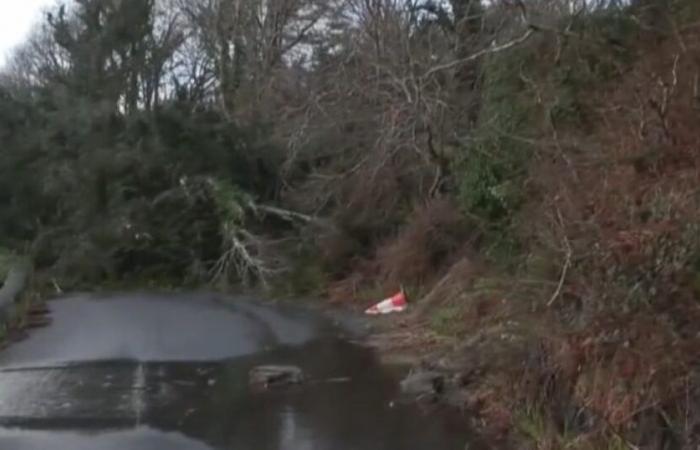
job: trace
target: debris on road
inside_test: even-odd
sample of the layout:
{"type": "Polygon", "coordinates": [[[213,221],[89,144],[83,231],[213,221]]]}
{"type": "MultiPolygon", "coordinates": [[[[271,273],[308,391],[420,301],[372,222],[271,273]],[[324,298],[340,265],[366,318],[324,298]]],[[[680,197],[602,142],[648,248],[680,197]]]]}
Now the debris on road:
{"type": "Polygon", "coordinates": [[[305,378],[301,368],[294,366],[260,366],[252,369],[249,374],[250,383],[253,387],[268,389],[300,384],[304,382],[305,378]]]}
{"type": "Polygon", "coordinates": [[[364,314],[371,315],[382,315],[401,312],[405,311],[408,308],[407,297],[404,291],[402,291],[393,296],[378,303],[366,310],[364,314]]]}

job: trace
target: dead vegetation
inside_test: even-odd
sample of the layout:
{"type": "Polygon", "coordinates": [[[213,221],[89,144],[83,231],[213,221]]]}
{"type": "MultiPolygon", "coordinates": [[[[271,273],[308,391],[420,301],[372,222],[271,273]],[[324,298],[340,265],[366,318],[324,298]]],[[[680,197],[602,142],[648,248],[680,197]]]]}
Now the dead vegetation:
{"type": "MultiPolygon", "coordinates": [[[[419,298],[413,313],[402,326],[404,342],[422,342],[405,334],[423,334],[429,346],[434,336],[440,336],[444,359],[436,358],[430,364],[446,365],[464,376],[463,405],[476,413],[475,420],[485,429],[522,449],[522,437],[537,449],[578,449],[695,448],[698,444],[700,390],[697,351],[700,347],[699,214],[700,136],[697,131],[700,34],[688,15],[668,15],[667,34],[632,21],[574,23],[558,42],[531,41],[563,73],[552,78],[552,69],[520,72],[526,93],[542,120],[529,122],[538,128],[525,137],[509,132],[508,140],[530,146],[534,152],[522,182],[527,196],[501,229],[520,243],[507,256],[517,263],[505,267],[487,251],[494,246],[491,233],[478,218],[456,214],[458,207],[437,200],[411,214],[409,221],[364,264],[373,269],[349,279],[374,281],[387,292],[404,280],[417,280],[419,298]],[[615,27],[620,36],[613,44],[609,35],[585,35],[597,27],[615,27]]],[[[689,11],[681,1],[671,12],[689,11]]]]}
{"type": "MultiPolygon", "coordinates": [[[[534,163],[535,185],[541,196],[536,212],[528,211],[524,228],[531,237],[530,258],[550,262],[545,271],[523,271],[520,277],[547,274],[549,283],[535,290],[519,289],[520,301],[531,299],[532,311],[504,304],[479,321],[478,330],[504,310],[509,312],[497,322],[510,331],[519,328],[513,322],[534,320],[526,329],[543,331],[513,337],[522,347],[511,356],[510,371],[486,371],[504,380],[496,397],[514,399],[503,407],[511,411],[527,411],[527,419],[510,415],[509,420],[527,434],[538,448],[693,448],[697,444],[698,396],[696,351],[698,347],[697,292],[693,280],[697,278],[698,170],[697,111],[694,106],[694,79],[700,67],[692,54],[699,49],[695,30],[655,43],[642,39],[634,44],[640,58],[623,75],[590,94],[579,93],[588,115],[588,136],[583,139],[566,125],[556,131],[561,143],[571,136],[581,147],[568,150],[560,143],[563,153],[534,163]],[[526,357],[525,369],[517,370],[526,357]]],[[[478,350],[490,354],[509,345],[492,338],[478,350]]],[[[482,402],[483,417],[497,425],[490,402],[482,402]]],[[[475,391],[489,390],[488,381],[477,381],[475,391]]]]}

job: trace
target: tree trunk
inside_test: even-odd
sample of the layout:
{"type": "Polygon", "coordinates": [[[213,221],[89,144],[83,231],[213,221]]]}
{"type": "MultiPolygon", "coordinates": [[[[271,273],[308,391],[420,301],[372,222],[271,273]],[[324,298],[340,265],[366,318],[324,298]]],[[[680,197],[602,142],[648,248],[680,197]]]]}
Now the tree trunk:
{"type": "MultiPolygon", "coordinates": [[[[479,45],[483,16],[483,7],[480,0],[451,0],[454,13],[455,45],[455,59],[462,59],[466,58],[475,52],[475,47],[479,45]]],[[[456,75],[456,80],[458,84],[456,97],[458,104],[459,114],[463,119],[464,125],[469,127],[473,126],[478,118],[479,108],[478,90],[479,72],[479,63],[477,59],[460,67],[456,75]]]]}

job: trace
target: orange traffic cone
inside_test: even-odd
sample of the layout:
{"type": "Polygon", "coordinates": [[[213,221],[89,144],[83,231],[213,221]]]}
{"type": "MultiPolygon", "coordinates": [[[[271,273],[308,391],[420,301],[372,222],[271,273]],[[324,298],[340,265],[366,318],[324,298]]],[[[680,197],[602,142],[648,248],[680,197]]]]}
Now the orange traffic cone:
{"type": "Polygon", "coordinates": [[[381,301],[365,311],[365,314],[370,315],[383,315],[393,313],[402,312],[406,310],[408,306],[406,292],[402,289],[400,292],[391,297],[381,301]]]}

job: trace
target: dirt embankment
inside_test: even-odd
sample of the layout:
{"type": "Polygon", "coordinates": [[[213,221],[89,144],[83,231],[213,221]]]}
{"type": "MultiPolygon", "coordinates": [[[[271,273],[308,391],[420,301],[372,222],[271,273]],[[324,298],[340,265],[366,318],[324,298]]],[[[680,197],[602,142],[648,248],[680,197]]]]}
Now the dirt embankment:
{"type": "MultiPolygon", "coordinates": [[[[625,51],[629,61],[608,66],[615,74],[592,86],[571,91],[578,113],[576,121],[561,121],[534,142],[539,150],[528,170],[528,199],[518,214],[513,231],[522,244],[518,265],[504,268],[478,252],[458,251],[429,270],[434,254],[426,251],[442,223],[436,214],[426,214],[431,220],[417,218],[414,225],[378,255],[379,268],[389,260],[396,271],[377,272],[390,281],[411,271],[420,282],[414,292],[410,312],[378,319],[378,334],[370,340],[388,358],[414,362],[427,377],[414,378],[424,393],[464,408],[483,431],[507,447],[548,449],[693,448],[700,440],[700,390],[697,351],[700,346],[699,284],[700,226],[700,152],[699,109],[700,39],[697,24],[680,22],[673,34],[663,38],[641,31],[625,51]]],[[[544,95],[564,95],[544,82],[536,88],[544,95]]]]}

